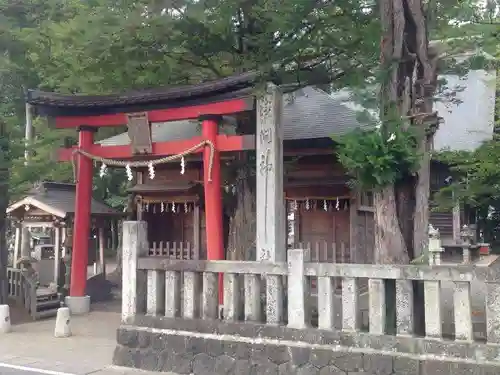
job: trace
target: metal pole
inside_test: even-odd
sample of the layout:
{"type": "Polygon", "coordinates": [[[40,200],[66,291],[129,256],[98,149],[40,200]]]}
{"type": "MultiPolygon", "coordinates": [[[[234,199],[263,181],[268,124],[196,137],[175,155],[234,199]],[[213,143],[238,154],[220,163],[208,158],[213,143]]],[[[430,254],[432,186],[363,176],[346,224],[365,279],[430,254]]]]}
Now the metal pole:
{"type": "Polygon", "coordinates": [[[31,105],[28,103],[26,103],[26,116],[25,137],[25,165],[29,165],[28,164],[30,157],[30,150],[32,138],[33,129],[32,112],[31,105]]]}

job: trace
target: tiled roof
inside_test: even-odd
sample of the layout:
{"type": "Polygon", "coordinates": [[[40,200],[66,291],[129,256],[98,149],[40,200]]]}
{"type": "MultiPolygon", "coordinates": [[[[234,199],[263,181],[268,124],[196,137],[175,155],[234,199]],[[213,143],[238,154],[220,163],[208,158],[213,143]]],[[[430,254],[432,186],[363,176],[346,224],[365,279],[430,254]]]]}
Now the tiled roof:
{"type": "Polygon", "coordinates": [[[59,107],[107,107],[120,105],[141,104],[147,104],[153,102],[161,102],[182,100],[197,97],[215,95],[248,87],[253,85],[258,77],[257,72],[248,72],[241,74],[227,77],[213,81],[209,81],[194,85],[171,87],[164,87],[118,94],[100,95],[70,95],[34,90],[28,90],[26,101],[33,105],[41,105],[59,107]]]}
{"type": "MultiPolygon", "coordinates": [[[[42,210],[47,211],[61,217],[75,213],[75,204],[76,192],[74,184],[48,182],[44,182],[39,187],[32,190],[27,197],[11,205],[6,212],[10,213],[20,207],[24,207],[25,204],[32,205],[42,210]]],[[[115,215],[120,214],[118,211],[99,201],[92,199],[91,210],[91,215],[115,215]]]]}
{"type": "Polygon", "coordinates": [[[173,87],[163,87],[117,94],[101,95],[64,94],[34,90],[28,90],[26,97],[26,102],[32,105],[37,114],[50,117],[65,116],[92,116],[126,112],[149,110],[157,108],[170,108],[185,105],[195,105],[247,96],[261,76],[258,72],[247,72],[241,74],[223,78],[218,80],[203,82],[199,84],[173,87]]]}
{"type": "MultiPolygon", "coordinates": [[[[283,118],[284,140],[294,140],[328,138],[334,135],[342,135],[356,128],[363,126],[357,119],[357,111],[351,108],[341,99],[335,99],[324,91],[311,87],[306,87],[295,92],[285,99],[283,118]]],[[[200,127],[198,122],[186,120],[166,123],[155,123],[152,127],[152,138],[154,142],[172,141],[191,138],[200,135],[200,127]]],[[[104,145],[126,145],[130,142],[127,132],[102,140],[98,143],[104,145]]],[[[226,134],[234,134],[234,128],[226,125],[221,131],[226,134]]]]}

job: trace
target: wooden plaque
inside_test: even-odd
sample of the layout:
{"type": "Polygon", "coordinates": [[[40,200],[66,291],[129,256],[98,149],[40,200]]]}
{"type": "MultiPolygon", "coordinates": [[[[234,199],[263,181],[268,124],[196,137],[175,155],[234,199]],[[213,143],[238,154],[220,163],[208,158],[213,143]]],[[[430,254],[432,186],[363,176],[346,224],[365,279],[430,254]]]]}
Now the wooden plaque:
{"type": "Polygon", "coordinates": [[[148,118],[147,112],[141,112],[139,113],[131,113],[127,115],[128,134],[131,141],[132,154],[152,154],[152,142],[151,129],[148,118]]]}

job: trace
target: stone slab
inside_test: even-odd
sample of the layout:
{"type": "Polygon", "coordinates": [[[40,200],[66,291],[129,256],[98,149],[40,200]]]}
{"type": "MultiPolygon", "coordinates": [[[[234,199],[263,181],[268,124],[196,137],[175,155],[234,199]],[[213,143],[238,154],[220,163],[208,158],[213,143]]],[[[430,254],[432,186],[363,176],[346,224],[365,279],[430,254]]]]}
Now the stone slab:
{"type": "Polygon", "coordinates": [[[65,299],[65,303],[68,308],[69,308],[71,315],[81,315],[88,314],[90,311],[90,296],[75,297],[73,296],[67,296],[65,299]]]}
{"type": "Polygon", "coordinates": [[[269,341],[261,337],[250,342],[241,341],[236,337],[214,335],[210,338],[199,336],[194,332],[190,335],[184,332],[177,334],[175,332],[167,333],[157,330],[153,331],[130,328],[118,330],[118,344],[114,352],[113,361],[114,365],[159,372],[173,372],[177,374],[211,375],[236,374],[240,375],[261,374],[294,375],[427,375],[486,375],[500,372],[500,365],[489,365],[460,362],[451,359],[427,360],[418,359],[411,356],[400,356],[389,353],[377,353],[369,350],[357,352],[339,348],[335,344],[328,347],[320,347],[316,345],[288,345],[275,341],[269,341]]]}

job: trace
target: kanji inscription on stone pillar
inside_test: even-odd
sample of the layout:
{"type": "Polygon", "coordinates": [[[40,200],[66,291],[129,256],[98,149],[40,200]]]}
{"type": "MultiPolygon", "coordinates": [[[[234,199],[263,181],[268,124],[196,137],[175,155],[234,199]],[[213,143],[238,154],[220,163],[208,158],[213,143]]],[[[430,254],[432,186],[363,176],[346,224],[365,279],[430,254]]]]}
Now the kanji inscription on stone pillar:
{"type": "Polygon", "coordinates": [[[286,246],[285,215],[283,191],[283,141],[282,114],[282,93],[275,85],[268,85],[265,93],[257,100],[257,126],[256,141],[257,169],[256,178],[257,220],[256,257],[258,261],[265,261],[282,262],[286,260],[286,246]]]}

